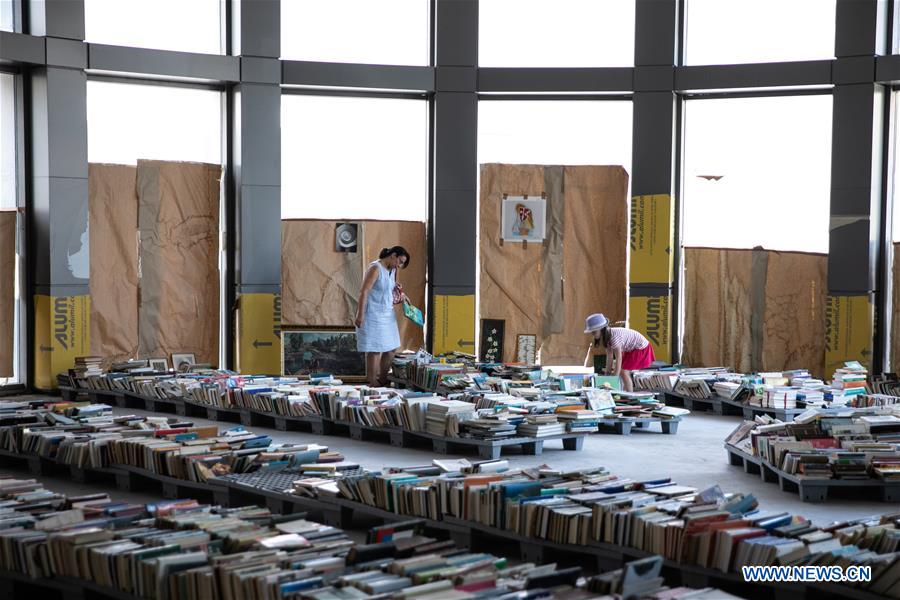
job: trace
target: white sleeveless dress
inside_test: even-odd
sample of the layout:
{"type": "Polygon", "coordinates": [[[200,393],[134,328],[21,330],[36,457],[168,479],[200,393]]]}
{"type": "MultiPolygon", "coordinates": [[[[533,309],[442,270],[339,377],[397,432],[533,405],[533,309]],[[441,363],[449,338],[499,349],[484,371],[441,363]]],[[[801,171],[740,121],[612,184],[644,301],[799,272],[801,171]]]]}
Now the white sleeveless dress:
{"type": "Polygon", "coordinates": [[[363,326],[356,329],[357,337],[357,351],[362,352],[386,352],[396,350],[400,345],[399,332],[393,305],[393,291],[396,280],[394,272],[390,272],[377,260],[370,263],[370,268],[373,266],[378,269],[379,276],[369,293],[364,311],[364,319],[363,326]]]}

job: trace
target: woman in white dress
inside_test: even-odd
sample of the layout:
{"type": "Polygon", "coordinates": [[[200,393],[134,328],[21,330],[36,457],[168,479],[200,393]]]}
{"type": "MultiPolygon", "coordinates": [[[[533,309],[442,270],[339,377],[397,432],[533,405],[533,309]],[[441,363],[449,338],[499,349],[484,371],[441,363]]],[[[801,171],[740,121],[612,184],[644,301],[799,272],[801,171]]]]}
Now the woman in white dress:
{"type": "Polygon", "coordinates": [[[408,252],[401,246],[381,249],[378,260],[372,262],[367,269],[360,294],[355,322],[357,335],[357,350],[365,353],[366,375],[370,386],[382,386],[387,384],[387,377],[394,355],[400,344],[399,331],[393,306],[404,301],[405,296],[396,281],[396,273],[398,269],[407,267],[410,259],[408,252]]]}

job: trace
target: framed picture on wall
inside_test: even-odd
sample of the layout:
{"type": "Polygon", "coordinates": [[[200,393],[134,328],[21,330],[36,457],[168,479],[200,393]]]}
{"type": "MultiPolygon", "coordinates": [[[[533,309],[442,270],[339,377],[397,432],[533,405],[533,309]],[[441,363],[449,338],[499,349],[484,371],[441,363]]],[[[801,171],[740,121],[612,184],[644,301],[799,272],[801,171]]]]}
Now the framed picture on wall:
{"type": "Polygon", "coordinates": [[[481,328],[479,352],[479,360],[482,362],[494,363],[503,361],[504,340],[505,328],[505,321],[498,319],[481,319],[481,328]]]}
{"type": "Polygon", "coordinates": [[[358,223],[337,223],[335,226],[335,252],[342,252],[356,253],[358,245],[358,223]]]}
{"type": "Polygon", "coordinates": [[[529,364],[536,364],[536,335],[532,334],[518,334],[516,337],[516,361],[520,363],[529,364]]]}
{"type": "Polygon", "coordinates": [[[283,326],[281,334],[282,338],[282,375],[303,377],[321,373],[327,373],[345,381],[365,380],[364,354],[357,351],[356,331],[351,327],[303,326],[283,326]]]}
{"type": "Polygon", "coordinates": [[[542,242],[546,236],[546,200],[541,197],[508,196],[502,199],[501,216],[501,240],[515,242],[525,241],[530,242],[542,242]]]}

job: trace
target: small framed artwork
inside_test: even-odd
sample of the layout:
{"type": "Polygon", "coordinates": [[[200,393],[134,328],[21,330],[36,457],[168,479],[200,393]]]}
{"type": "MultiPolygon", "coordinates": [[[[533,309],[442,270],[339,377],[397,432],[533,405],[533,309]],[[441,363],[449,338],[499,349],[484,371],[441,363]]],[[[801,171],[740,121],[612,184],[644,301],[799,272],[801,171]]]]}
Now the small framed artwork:
{"type": "Polygon", "coordinates": [[[149,361],[149,365],[154,371],[159,372],[166,372],[169,370],[168,363],[166,358],[151,358],[149,361]]]}
{"type": "Polygon", "coordinates": [[[172,364],[174,369],[178,372],[186,372],[190,371],[191,367],[196,363],[196,359],[194,353],[172,353],[172,364]]]}
{"type": "Polygon", "coordinates": [[[523,241],[530,242],[542,242],[546,236],[546,199],[541,197],[527,198],[523,196],[509,196],[502,199],[501,222],[501,240],[513,242],[523,241]]]}
{"type": "Polygon", "coordinates": [[[282,374],[286,376],[308,376],[326,373],[348,382],[365,380],[365,363],[364,354],[357,351],[356,331],[353,327],[301,326],[282,326],[282,374]]]}
{"type": "Polygon", "coordinates": [[[518,334],[516,337],[516,358],[517,362],[527,364],[536,364],[536,335],[532,334],[518,334]]]}
{"type": "Polygon", "coordinates": [[[337,223],[335,226],[335,251],[345,253],[356,253],[358,244],[358,224],[354,223],[337,223]]]}
{"type": "Polygon", "coordinates": [[[505,321],[498,319],[482,319],[481,324],[480,346],[479,359],[481,362],[494,363],[503,362],[503,357],[505,326],[505,321]]]}

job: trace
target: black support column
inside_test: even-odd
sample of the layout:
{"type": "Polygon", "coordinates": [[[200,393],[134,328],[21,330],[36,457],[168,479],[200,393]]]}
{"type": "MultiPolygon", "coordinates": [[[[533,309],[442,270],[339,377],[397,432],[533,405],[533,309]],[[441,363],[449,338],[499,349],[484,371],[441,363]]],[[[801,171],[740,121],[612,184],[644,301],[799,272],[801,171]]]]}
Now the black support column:
{"type": "Polygon", "coordinates": [[[79,0],[48,0],[29,2],[29,33],[45,37],[47,63],[30,71],[31,103],[29,118],[31,134],[30,163],[31,204],[30,208],[29,255],[34,257],[33,337],[32,362],[34,368],[32,383],[39,389],[49,389],[56,386],[56,375],[74,366],[74,357],[90,355],[90,329],[87,132],[86,99],[86,78],[87,54],[84,42],[84,3],[79,0]]]}
{"type": "Polygon", "coordinates": [[[281,266],[281,121],[280,6],[279,0],[232,0],[232,52],[240,57],[240,81],[232,90],[230,99],[232,143],[230,183],[233,191],[230,221],[234,224],[233,245],[233,287],[228,292],[236,301],[235,321],[229,324],[236,333],[236,357],[229,363],[243,373],[280,374],[281,266]]]}
{"type": "Polygon", "coordinates": [[[876,354],[874,346],[874,309],[877,293],[877,273],[879,250],[881,246],[881,188],[883,117],[886,91],[883,86],[874,83],[875,55],[881,42],[878,38],[877,25],[884,7],[876,0],[837,0],[835,49],[837,58],[833,68],[834,88],[830,226],[828,269],[828,294],[826,308],[826,340],[825,375],[830,376],[843,361],[860,359],[871,369],[881,367],[881,352],[876,354]]]}
{"type": "Polygon", "coordinates": [[[675,207],[673,187],[673,138],[675,115],[674,79],[675,73],[677,8],[675,0],[636,0],[634,92],[633,99],[633,134],[629,298],[629,325],[644,333],[651,342],[657,359],[668,362],[676,360],[678,355],[676,325],[672,317],[676,310],[676,295],[673,260],[676,255],[674,228],[675,207]]]}
{"type": "Polygon", "coordinates": [[[434,149],[433,160],[433,202],[430,214],[430,282],[431,286],[430,325],[431,348],[435,354],[455,350],[474,353],[477,261],[476,256],[477,234],[477,76],[478,0],[435,0],[435,47],[436,83],[432,128],[434,149]]]}

